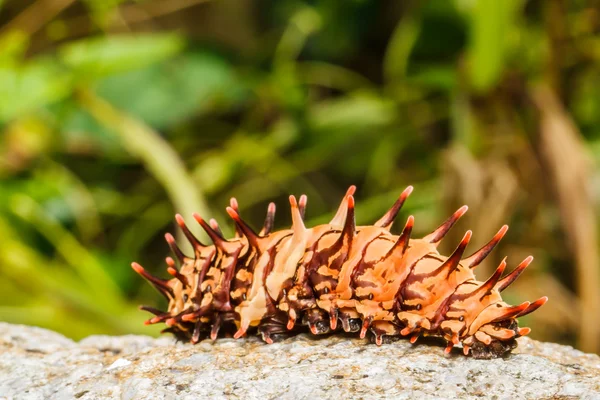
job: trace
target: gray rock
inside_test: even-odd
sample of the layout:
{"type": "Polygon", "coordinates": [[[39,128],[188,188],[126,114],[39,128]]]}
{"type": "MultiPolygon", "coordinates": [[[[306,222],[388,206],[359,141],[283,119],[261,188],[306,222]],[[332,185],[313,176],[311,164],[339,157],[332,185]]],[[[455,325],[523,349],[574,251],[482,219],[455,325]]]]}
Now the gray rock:
{"type": "Polygon", "coordinates": [[[363,340],[337,336],[317,339],[302,335],[269,346],[254,338],[243,340],[221,339],[213,343],[205,341],[195,346],[175,342],[167,336],[159,339],[137,336],[110,337],[106,336],[93,336],[76,343],[56,333],[38,328],[0,323],[0,399],[221,399],[230,398],[256,399],[385,398],[404,399],[415,398],[574,399],[579,398],[600,399],[600,357],[575,350],[569,347],[521,338],[517,351],[505,359],[477,360],[463,356],[459,351],[445,357],[442,347],[433,342],[412,345],[403,340],[379,347],[363,340]]]}

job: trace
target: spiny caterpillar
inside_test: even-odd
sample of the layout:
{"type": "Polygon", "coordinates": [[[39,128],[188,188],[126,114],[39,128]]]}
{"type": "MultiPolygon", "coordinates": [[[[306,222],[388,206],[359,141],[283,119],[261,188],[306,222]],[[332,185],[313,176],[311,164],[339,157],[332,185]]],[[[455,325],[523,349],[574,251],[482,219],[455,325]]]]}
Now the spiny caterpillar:
{"type": "Polygon", "coordinates": [[[152,284],[169,302],[167,313],[144,305],[140,308],[155,315],[145,324],[166,323],[168,331],[182,339],[196,343],[207,336],[214,340],[220,335],[239,338],[256,329],[267,343],[301,331],[307,326],[312,334],[321,335],[336,331],[358,332],[362,339],[369,331],[377,345],[399,336],[408,336],[413,344],[420,335],[441,337],[447,341],[446,354],[461,342],[464,354],[479,358],[498,358],[516,347],[515,338],[529,334],[530,328],[519,328],[516,318],[530,313],[547,302],[547,297],[513,306],[502,301],[500,292],[516,280],[534,258],[528,257],[503,278],[507,258],[485,282],[475,280],[473,271],[500,241],[508,229],[506,225],[483,247],[468,257],[462,258],[472,234],[469,230],[450,257],[441,256],[435,248],[468,208],[463,206],[433,232],[420,239],[410,238],[415,218],[411,215],[399,237],[389,232],[394,220],[413,188],[409,185],[386,214],[373,225],[355,226],[354,199],[355,186],[351,185],[331,223],[306,228],[303,222],[307,198],[290,196],[293,228],[272,232],[276,206],[271,203],[262,229],[258,234],[240,218],[237,200],[233,197],[227,211],[236,224],[235,238],[226,240],[214,219],[207,222],[196,214],[192,215],[213,241],[213,245],[202,244],[190,231],[179,214],[175,219],[194,249],[193,257],[183,254],[171,234],[165,234],[166,240],[180,265],[179,270],[171,257],[166,258],[170,280],[159,279],[149,274],[138,263],[132,263],[133,269],[152,284]]]}

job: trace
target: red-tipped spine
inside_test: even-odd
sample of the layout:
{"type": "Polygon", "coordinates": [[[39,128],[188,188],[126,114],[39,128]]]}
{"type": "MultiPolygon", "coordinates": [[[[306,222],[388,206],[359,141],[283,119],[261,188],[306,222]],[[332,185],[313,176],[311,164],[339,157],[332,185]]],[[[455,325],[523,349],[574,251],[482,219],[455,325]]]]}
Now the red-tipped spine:
{"type": "Polygon", "coordinates": [[[423,240],[434,244],[438,244],[445,236],[456,223],[468,210],[468,206],[465,205],[460,208],[434,231],[430,234],[424,237],[423,240]]]}
{"type": "Polygon", "coordinates": [[[501,240],[504,236],[508,230],[508,226],[504,225],[489,242],[480,249],[470,256],[463,260],[464,265],[469,267],[474,268],[482,262],[491,252],[501,240]]]}
{"type": "Polygon", "coordinates": [[[188,287],[190,286],[188,281],[186,277],[179,272],[176,268],[174,260],[170,257],[166,257],[166,262],[168,265],[167,272],[171,275],[177,279],[182,283],[183,287],[188,287]]]}
{"type": "Polygon", "coordinates": [[[156,289],[168,299],[176,297],[174,295],[173,289],[168,285],[168,281],[163,280],[153,276],[146,271],[139,263],[133,262],[131,265],[132,269],[140,275],[145,279],[155,286],[156,289]]]}
{"type": "Polygon", "coordinates": [[[382,227],[388,230],[391,229],[393,223],[398,214],[406,200],[412,192],[414,187],[408,186],[401,194],[397,200],[391,208],[386,212],[382,218],[377,221],[374,225],[377,226],[382,227]]]}

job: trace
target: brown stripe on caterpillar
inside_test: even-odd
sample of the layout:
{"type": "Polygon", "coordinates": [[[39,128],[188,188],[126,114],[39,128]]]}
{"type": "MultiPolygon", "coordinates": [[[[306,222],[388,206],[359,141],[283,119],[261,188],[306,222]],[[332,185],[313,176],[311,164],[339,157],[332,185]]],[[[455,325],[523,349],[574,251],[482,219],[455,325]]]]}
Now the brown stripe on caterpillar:
{"type": "Polygon", "coordinates": [[[167,258],[167,271],[173,279],[165,280],[154,277],[136,262],[131,267],[152,284],[170,303],[165,312],[149,307],[141,307],[154,315],[146,324],[164,322],[177,337],[195,343],[206,337],[233,336],[237,338],[256,331],[268,343],[306,329],[316,335],[341,331],[356,332],[363,338],[368,332],[378,345],[389,339],[405,336],[414,344],[420,335],[439,336],[447,341],[446,353],[456,345],[462,344],[464,354],[480,358],[500,357],[516,346],[515,338],[529,333],[531,329],[518,327],[517,318],[534,311],[547,301],[547,297],[513,306],[503,302],[500,292],[517,279],[533,259],[528,257],[504,278],[505,260],[485,283],[477,281],[472,271],[498,244],[508,229],[506,225],[486,244],[468,257],[463,258],[472,235],[469,230],[450,256],[446,258],[437,251],[439,243],[467,210],[466,205],[460,208],[434,231],[420,239],[411,237],[415,217],[410,216],[400,235],[390,233],[393,222],[413,189],[405,189],[391,208],[374,225],[356,226],[354,195],[356,188],[352,185],[346,193],[334,217],[329,223],[307,228],[303,221],[307,208],[307,198],[290,196],[293,223],[291,229],[274,231],[275,205],[270,202],[262,229],[257,233],[240,217],[238,201],[233,197],[226,210],[235,223],[236,233],[234,238],[226,240],[215,220],[206,221],[197,214],[192,215],[213,241],[212,245],[204,245],[191,232],[180,215],[176,215],[176,221],[193,248],[193,256],[184,255],[171,234],[164,235],[176,259],[167,258]]]}

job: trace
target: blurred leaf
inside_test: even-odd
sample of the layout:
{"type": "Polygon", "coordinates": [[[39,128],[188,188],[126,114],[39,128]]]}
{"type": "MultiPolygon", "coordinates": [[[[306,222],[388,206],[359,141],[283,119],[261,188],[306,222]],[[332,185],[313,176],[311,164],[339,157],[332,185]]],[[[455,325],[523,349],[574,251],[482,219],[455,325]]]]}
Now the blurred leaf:
{"type": "Polygon", "coordinates": [[[31,116],[18,119],[8,124],[4,132],[4,145],[0,154],[0,159],[6,170],[1,169],[0,171],[10,174],[18,173],[29,166],[32,161],[42,156],[49,151],[52,146],[54,136],[48,126],[43,119],[31,116]]]}
{"type": "MultiPolygon", "coordinates": [[[[167,223],[172,221],[173,213],[172,206],[169,202],[163,201],[152,205],[148,207],[136,207],[135,212],[136,218],[126,227],[119,234],[119,238],[116,251],[110,254],[110,258],[121,258],[121,265],[129,264],[132,258],[144,253],[144,248],[164,227],[167,223]],[[145,211],[139,212],[140,208],[145,211]]],[[[130,272],[129,268],[113,269],[113,272],[118,271],[117,281],[124,283],[132,283],[131,279],[135,277],[130,272]]]]}
{"type": "Polygon", "coordinates": [[[312,8],[308,7],[302,7],[293,15],[279,42],[275,51],[273,63],[274,70],[271,89],[277,98],[278,102],[287,108],[297,110],[301,109],[305,103],[305,92],[303,87],[299,84],[295,62],[302,50],[309,36],[318,31],[322,25],[322,20],[320,14],[312,8]]]}
{"type": "Polygon", "coordinates": [[[312,128],[318,131],[354,131],[374,128],[388,124],[393,121],[396,116],[396,112],[393,103],[389,100],[379,97],[374,94],[365,92],[361,92],[353,95],[319,103],[312,108],[309,114],[309,119],[312,128]]]}
{"type": "MultiPolygon", "coordinates": [[[[3,277],[2,282],[9,281],[11,286],[19,288],[20,296],[2,303],[21,307],[22,312],[27,312],[26,308],[43,305],[48,306],[52,313],[60,313],[58,324],[55,318],[47,320],[35,313],[20,317],[26,319],[20,319],[18,314],[8,315],[3,312],[8,309],[0,306],[0,319],[49,326],[60,331],[65,331],[71,335],[78,335],[77,330],[82,319],[89,321],[91,330],[86,330],[85,334],[88,335],[94,331],[123,332],[133,332],[141,330],[139,325],[133,321],[142,319],[139,313],[131,315],[132,307],[119,302],[115,303],[110,291],[106,292],[101,280],[91,282],[91,286],[86,285],[72,270],[43,256],[34,249],[20,241],[20,235],[13,231],[13,227],[0,218],[0,235],[3,239],[3,245],[0,249],[0,271],[3,277]],[[65,326],[66,321],[72,319],[77,327],[65,326]]],[[[4,291],[1,291],[0,298],[4,298],[4,291]]]]}
{"type": "MultiPolygon", "coordinates": [[[[429,63],[441,61],[444,62],[455,61],[460,57],[467,40],[467,30],[468,26],[463,15],[457,10],[453,2],[446,0],[430,0],[421,4],[420,17],[418,36],[413,46],[410,56],[410,62],[429,63]]],[[[413,40],[408,35],[407,39],[413,40]]]]}
{"type": "Polygon", "coordinates": [[[115,307],[121,305],[122,299],[121,294],[113,280],[95,257],[67,230],[54,218],[48,214],[31,198],[23,194],[15,194],[11,200],[11,207],[13,212],[36,228],[46,239],[52,243],[65,260],[89,286],[91,290],[102,294],[106,304],[115,307]]]}
{"type": "Polygon", "coordinates": [[[401,80],[406,74],[409,56],[417,40],[421,28],[420,19],[413,14],[409,14],[398,23],[387,47],[383,66],[386,79],[388,83],[401,80]]]}
{"type": "Polygon", "coordinates": [[[94,21],[101,26],[106,25],[110,22],[110,18],[111,14],[115,11],[119,4],[123,3],[127,0],[82,0],[91,11],[91,15],[94,21]]]}
{"type": "Polygon", "coordinates": [[[166,128],[182,121],[194,115],[211,109],[222,103],[228,103],[238,98],[243,91],[230,65],[220,57],[209,53],[187,53],[165,63],[157,64],[138,70],[105,78],[98,83],[98,94],[109,101],[115,106],[144,121],[155,128],[166,128]]]}
{"type": "Polygon", "coordinates": [[[70,101],[65,104],[61,116],[60,124],[61,128],[61,133],[65,141],[73,151],[90,154],[91,153],[101,153],[108,157],[117,156],[122,156],[126,154],[118,140],[118,136],[113,131],[97,122],[86,110],[82,109],[79,105],[70,101]]]}
{"type": "Polygon", "coordinates": [[[347,91],[360,89],[373,88],[375,85],[363,76],[351,70],[332,64],[321,62],[302,62],[296,64],[297,69],[301,82],[312,85],[321,85],[325,87],[336,89],[343,91],[347,91]]]}
{"type": "Polygon", "coordinates": [[[374,149],[371,155],[369,164],[364,166],[366,178],[366,185],[368,189],[381,189],[387,187],[393,186],[394,173],[396,168],[396,161],[406,142],[401,140],[391,135],[387,135],[379,140],[374,149]]]}
{"type": "Polygon", "coordinates": [[[182,49],[185,41],[177,34],[157,34],[116,35],[83,39],[66,45],[59,50],[59,54],[63,62],[84,77],[93,79],[140,68],[171,57],[182,49]]]}
{"type": "Polygon", "coordinates": [[[574,91],[572,101],[573,114],[579,121],[582,128],[582,133],[586,134],[586,137],[596,139],[600,138],[600,85],[594,84],[589,84],[589,82],[600,82],[600,70],[597,68],[590,68],[586,71],[582,71],[581,77],[573,82],[574,91]]]}
{"type": "Polygon", "coordinates": [[[516,23],[518,16],[517,12],[522,5],[522,0],[476,0],[471,10],[471,34],[469,52],[468,56],[470,63],[469,71],[472,84],[475,90],[482,92],[487,91],[497,83],[504,69],[508,52],[510,48],[511,37],[517,29],[516,23]]]}
{"type": "Polygon", "coordinates": [[[59,100],[70,94],[71,84],[70,76],[51,59],[46,58],[35,60],[22,66],[8,67],[0,65],[0,122],[7,121],[59,100]]]}
{"type": "Polygon", "coordinates": [[[82,241],[87,242],[102,235],[102,225],[98,214],[98,210],[89,187],[72,171],[61,164],[50,161],[45,161],[34,171],[37,182],[43,182],[55,189],[57,193],[56,197],[52,199],[53,204],[45,204],[41,203],[47,211],[60,221],[74,222],[76,224],[78,233],[81,237],[82,241]],[[58,203],[58,208],[66,215],[60,215],[59,212],[52,212],[52,205],[58,203]]]}
{"type": "Polygon", "coordinates": [[[287,28],[283,34],[278,44],[274,58],[274,65],[279,66],[284,65],[295,60],[300,53],[308,37],[319,30],[322,25],[322,20],[321,15],[312,8],[308,7],[303,7],[293,15],[287,28]]]}
{"type": "Polygon", "coordinates": [[[232,157],[228,157],[215,153],[205,153],[205,154],[195,173],[195,177],[204,191],[211,192],[215,192],[225,187],[227,183],[231,181],[234,173],[234,169],[232,157]]]}
{"type": "Polygon", "coordinates": [[[56,20],[50,22],[47,26],[45,30],[46,35],[53,41],[59,41],[64,39],[68,37],[69,33],[69,27],[64,20],[56,20]]]}
{"type": "Polygon", "coordinates": [[[0,36],[0,65],[12,64],[17,61],[17,59],[21,57],[27,49],[29,43],[29,39],[28,35],[20,31],[10,31],[0,36]]]}
{"type": "MultiPolygon", "coordinates": [[[[235,75],[231,66],[222,58],[206,52],[188,52],[168,61],[151,65],[144,68],[103,78],[97,84],[99,94],[112,104],[158,129],[164,129],[180,123],[194,115],[237,102],[244,96],[245,88],[235,75]]],[[[63,132],[72,140],[86,142],[92,146],[96,145],[111,153],[119,154],[120,144],[115,140],[118,136],[107,127],[100,124],[78,105],[69,105],[63,124],[63,132]]]]}
{"type": "Polygon", "coordinates": [[[408,79],[412,84],[431,89],[450,91],[457,86],[457,76],[456,69],[454,66],[439,64],[426,66],[415,68],[415,72],[411,73],[408,79]]]}
{"type": "Polygon", "coordinates": [[[307,44],[307,52],[319,59],[324,57],[337,60],[354,55],[360,48],[359,43],[364,37],[366,32],[372,30],[377,16],[376,9],[371,2],[362,0],[354,1],[341,1],[324,0],[311,2],[320,17],[322,27],[307,44]]]}

